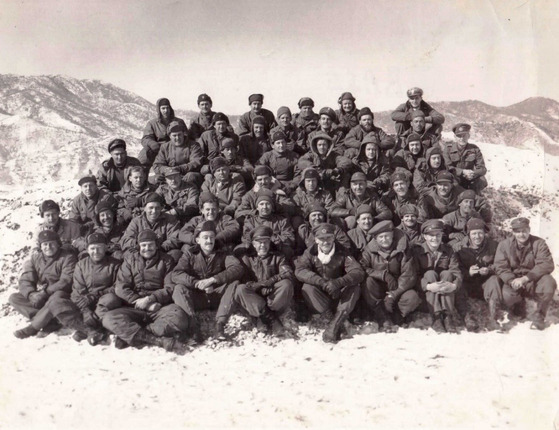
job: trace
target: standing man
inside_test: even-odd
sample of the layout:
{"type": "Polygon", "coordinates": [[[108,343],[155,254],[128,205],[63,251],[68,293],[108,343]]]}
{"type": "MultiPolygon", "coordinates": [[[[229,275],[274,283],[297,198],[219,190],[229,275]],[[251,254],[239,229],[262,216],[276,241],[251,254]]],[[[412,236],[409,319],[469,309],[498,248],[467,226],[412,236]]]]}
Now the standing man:
{"type": "Polygon", "coordinates": [[[212,122],[215,112],[212,111],[213,102],[210,96],[204,93],[198,96],[197,100],[197,104],[200,110],[199,115],[193,119],[190,125],[190,133],[189,137],[193,140],[197,140],[202,134],[204,132],[208,130],[212,127],[212,122]]]}
{"type": "Polygon", "coordinates": [[[111,157],[107,160],[103,161],[97,173],[97,180],[100,188],[115,193],[119,191],[124,185],[126,181],[125,172],[126,168],[132,166],[141,166],[140,161],[136,158],[127,155],[126,146],[126,142],[121,139],[113,139],[108,145],[108,151],[111,157]]]}
{"type": "Polygon", "coordinates": [[[419,110],[424,113],[425,123],[429,125],[427,128],[433,128],[433,134],[441,135],[442,125],[445,121],[445,117],[437,111],[429,104],[423,100],[423,90],[417,87],[412,87],[407,92],[408,101],[398,106],[391,116],[392,120],[395,121],[395,127],[397,135],[400,136],[405,132],[411,128],[412,112],[419,110]]]}
{"type": "Polygon", "coordinates": [[[250,133],[252,129],[252,121],[257,116],[261,116],[265,118],[267,132],[269,131],[277,125],[274,115],[272,112],[262,107],[264,96],[261,94],[251,94],[248,99],[250,110],[242,115],[239,119],[238,126],[239,136],[250,133]]]}

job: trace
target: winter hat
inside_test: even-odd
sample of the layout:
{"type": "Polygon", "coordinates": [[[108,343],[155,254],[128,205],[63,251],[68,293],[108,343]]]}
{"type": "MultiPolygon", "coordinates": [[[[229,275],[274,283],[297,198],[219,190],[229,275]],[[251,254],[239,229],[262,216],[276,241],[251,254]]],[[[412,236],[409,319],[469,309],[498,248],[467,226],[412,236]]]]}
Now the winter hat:
{"type": "Polygon", "coordinates": [[[372,111],[371,111],[369,107],[363,107],[365,108],[361,108],[358,115],[358,120],[360,120],[363,116],[368,115],[370,115],[374,121],[374,115],[372,111]]]}
{"type": "Polygon", "coordinates": [[[254,240],[271,239],[273,232],[272,228],[271,227],[262,225],[257,227],[251,231],[250,236],[251,241],[254,240]]]}
{"type": "Polygon", "coordinates": [[[260,115],[256,116],[255,116],[252,121],[252,125],[259,124],[265,126],[267,125],[266,121],[264,117],[260,115]]]}
{"type": "Polygon", "coordinates": [[[423,91],[421,88],[415,87],[413,87],[407,90],[407,96],[410,97],[417,96],[421,96],[423,95],[423,91]]]}
{"type": "Polygon", "coordinates": [[[213,104],[211,97],[204,93],[202,94],[200,94],[197,99],[197,105],[204,101],[211,102],[209,103],[213,104]]]}
{"type": "Polygon", "coordinates": [[[350,182],[362,181],[366,181],[367,180],[366,175],[362,172],[355,172],[351,177],[350,182]]]}
{"type": "Polygon", "coordinates": [[[222,157],[217,156],[219,157],[216,157],[210,161],[210,170],[212,174],[218,169],[222,167],[227,167],[228,165],[227,161],[222,157]]]}
{"type": "Polygon", "coordinates": [[[475,198],[476,196],[474,191],[472,190],[466,190],[459,194],[459,195],[457,199],[457,203],[459,204],[463,201],[468,199],[469,200],[475,200],[475,198]]]}
{"type": "Polygon", "coordinates": [[[476,218],[470,218],[466,224],[466,228],[468,233],[473,230],[482,230],[486,231],[487,227],[485,223],[482,219],[476,218]]]}
{"type": "Polygon", "coordinates": [[[327,210],[319,203],[315,201],[311,204],[305,207],[306,217],[307,218],[311,213],[318,212],[322,213],[325,219],[326,219],[327,215],[327,210]]]}
{"type": "Polygon", "coordinates": [[[456,136],[460,136],[463,134],[468,133],[471,129],[471,125],[464,123],[457,123],[452,129],[454,133],[456,136]]]}
{"type": "Polygon", "coordinates": [[[181,175],[182,177],[182,174],[179,168],[175,166],[176,167],[169,167],[165,170],[165,174],[164,175],[166,178],[169,177],[176,175],[181,175]]]}
{"type": "Polygon", "coordinates": [[[88,246],[94,244],[106,244],[107,240],[106,236],[102,233],[93,233],[87,236],[87,244],[88,246]]]}
{"type": "Polygon", "coordinates": [[[421,228],[421,233],[424,234],[429,234],[433,233],[442,232],[444,231],[445,226],[444,222],[440,219],[429,219],[424,222],[421,228]]]}
{"type": "Polygon", "coordinates": [[[56,210],[60,213],[60,207],[57,203],[52,200],[46,200],[40,205],[39,210],[41,217],[43,217],[44,213],[49,210],[56,210]]]}
{"type": "Polygon", "coordinates": [[[229,126],[230,122],[228,116],[221,112],[216,112],[218,113],[215,113],[212,119],[212,124],[214,124],[219,121],[225,121],[229,126]]]}
{"type": "Polygon", "coordinates": [[[401,170],[397,171],[395,171],[391,176],[390,181],[392,187],[396,181],[403,181],[409,183],[410,178],[408,174],[401,170]]]}
{"type": "Polygon", "coordinates": [[[401,206],[398,212],[399,212],[400,217],[402,217],[407,214],[409,214],[417,216],[419,215],[419,211],[417,207],[415,205],[411,204],[406,204],[402,206],[401,206]]]}
{"type": "Polygon", "coordinates": [[[219,201],[215,195],[208,191],[204,191],[200,193],[199,200],[199,207],[202,208],[204,204],[205,203],[209,202],[219,204],[219,201]]]}
{"type": "Polygon", "coordinates": [[[313,233],[315,237],[316,238],[321,239],[334,238],[335,236],[335,232],[336,230],[334,225],[333,224],[325,223],[321,223],[313,229],[313,233]]]}
{"type": "Polygon", "coordinates": [[[109,153],[113,151],[114,149],[119,148],[124,148],[122,149],[126,150],[126,143],[124,140],[120,139],[113,139],[108,145],[108,151],[109,153]]]}
{"type": "Polygon", "coordinates": [[[345,92],[339,97],[338,102],[339,103],[340,103],[344,100],[351,100],[353,103],[356,99],[353,96],[351,92],[345,92]]]}
{"type": "Polygon", "coordinates": [[[261,94],[253,94],[248,97],[249,105],[253,102],[255,101],[259,101],[259,102],[263,103],[264,96],[261,94]]]}
{"type": "Polygon", "coordinates": [[[144,206],[147,206],[148,203],[152,203],[154,202],[158,203],[162,206],[164,205],[164,201],[162,196],[159,194],[154,192],[150,192],[146,197],[144,206]]]}
{"type": "Polygon", "coordinates": [[[442,151],[438,145],[437,146],[429,148],[429,153],[428,157],[430,158],[433,155],[441,155],[442,157],[442,151]]]}
{"type": "Polygon", "coordinates": [[[320,131],[312,138],[311,142],[311,146],[312,146],[319,140],[327,140],[330,144],[332,143],[332,139],[328,134],[321,131],[320,131]]]}
{"type": "Polygon", "coordinates": [[[355,218],[358,219],[360,215],[365,214],[373,214],[373,209],[370,205],[366,204],[362,204],[356,209],[355,218]]]}
{"type": "Polygon", "coordinates": [[[312,167],[308,167],[303,170],[302,177],[302,182],[306,179],[315,179],[320,180],[320,175],[318,171],[314,168],[312,167]]]}
{"type": "Polygon", "coordinates": [[[270,167],[263,165],[259,165],[257,166],[256,166],[253,172],[253,176],[255,180],[258,176],[273,176],[273,173],[270,167]]]}
{"type": "Polygon", "coordinates": [[[92,183],[96,184],[97,183],[97,179],[93,176],[87,176],[83,177],[79,180],[78,185],[81,186],[85,184],[86,183],[92,183]]]}
{"type": "Polygon", "coordinates": [[[374,225],[369,231],[369,235],[370,234],[374,237],[382,233],[392,231],[394,230],[394,225],[392,221],[390,220],[383,220],[374,225]]]}
{"type": "Polygon", "coordinates": [[[418,109],[419,110],[415,110],[410,113],[411,120],[415,119],[413,118],[420,117],[425,118],[425,113],[422,111],[418,109]]]}
{"type": "Polygon", "coordinates": [[[115,203],[109,200],[103,200],[98,203],[95,207],[95,214],[98,215],[103,212],[106,211],[111,211],[113,214],[116,213],[116,207],[115,203]]]}
{"type": "Polygon", "coordinates": [[[59,243],[61,243],[59,236],[55,231],[51,230],[44,230],[40,232],[38,236],[38,240],[39,244],[50,241],[56,241],[59,243]]]}
{"type": "Polygon", "coordinates": [[[224,137],[221,142],[221,147],[222,149],[229,148],[236,148],[236,143],[234,139],[230,137],[224,137]]]}
{"type": "Polygon", "coordinates": [[[375,133],[368,133],[363,139],[362,141],[362,145],[365,145],[369,143],[373,143],[378,146],[380,145],[380,141],[378,137],[375,133]]]}
{"type": "Polygon", "coordinates": [[[272,136],[272,142],[274,143],[281,140],[287,141],[287,138],[284,132],[280,130],[276,131],[275,131],[272,136]]]}
{"type": "Polygon", "coordinates": [[[313,107],[315,106],[314,102],[311,98],[307,97],[304,97],[300,99],[298,103],[298,107],[301,108],[304,106],[308,106],[313,107]]]}
{"type": "Polygon", "coordinates": [[[167,128],[167,133],[168,135],[174,132],[184,132],[188,131],[184,123],[174,120],[176,121],[171,121],[167,128]]]}
{"type": "Polygon", "coordinates": [[[406,139],[406,144],[409,145],[409,143],[414,142],[420,142],[421,144],[421,137],[419,134],[415,133],[411,133],[406,139]]]}
{"type": "Polygon", "coordinates": [[[199,236],[202,232],[205,232],[210,231],[216,233],[216,226],[214,222],[212,221],[204,221],[196,226],[194,233],[195,238],[199,236]]]}
{"type": "Polygon", "coordinates": [[[525,228],[529,228],[530,226],[530,220],[524,217],[518,217],[520,218],[513,219],[511,222],[511,229],[514,231],[521,230],[525,228]]]}
{"type": "Polygon", "coordinates": [[[447,182],[453,183],[454,177],[450,172],[446,171],[440,171],[436,176],[436,182],[437,184],[447,182]]]}
{"type": "Polygon", "coordinates": [[[274,202],[274,196],[273,192],[267,189],[262,189],[257,193],[256,206],[258,206],[259,202],[263,201],[267,201],[271,203],[273,206],[274,202]]]}
{"type": "Polygon", "coordinates": [[[153,230],[149,229],[145,229],[138,234],[137,241],[138,243],[147,242],[156,242],[158,241],[158,237],[156,233],[153,230]]]}
{"type": "Polygon", "coordinates": [[[329,117],[333,122],[337,122],[337,118],[336,114],[334,110],[328,107],[322,107],[324,108],[320,109],[319,114],[320,116],[325,115],[329,117]]]}
{"type": "Polygon", "coordinates": [[[292,114],[289,108],[290,107],[283,106],[279,108],[277,112],[277,118],[279,119],[282,115],[287,114],[290,116],[292,116],[292,114]]]}
{"type": "Polygon", "coordinates": [[[168,106],[171,107],[170,100],[167,98],[160,98],[158,101],[158,107],[164,106],[168,106]]]}

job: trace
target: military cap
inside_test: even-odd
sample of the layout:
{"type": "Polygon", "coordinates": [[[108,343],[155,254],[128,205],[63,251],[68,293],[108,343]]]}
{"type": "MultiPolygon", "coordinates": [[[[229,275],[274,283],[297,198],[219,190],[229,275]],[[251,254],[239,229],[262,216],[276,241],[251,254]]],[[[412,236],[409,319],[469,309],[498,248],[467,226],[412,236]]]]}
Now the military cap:
{"type": "Polygon", "coordinates": [[[440,219],[431,219],[427,220],[422,224],[421,231],[422,234],[429,234],[433,233],[442,232],[444,231],[445,226],[444,222],[440,219]]]}
{"type": "Polygon", "coordinates": [[[335,232],[336,230],[334,225],[329,223],[322,223],[317,226],[313,228],[313,233],[315,237],[316,238],[321,239],[334,238],[335,236],[335,232]]]}
{"type": "Polygon", "coordinates": [[[213,103],[211,97],[204,93],[202,94],[200,94],[197,99],[197,103],[198,105],[202,102],[206,101],[211,103],[212,105],[213,103]]]}
{"type": "Polygon", "coordinates": [[[188,131],[184,123],[177,121],[171,121],[171,122],[167,127],[167,134],[170,134],[174,132],[184,132],[188,131]]]}
{"type": "Polygon", "coordinates": [[[225,121],[229,126],[230,122],[228,116],[221,112],[216,112],[218,113],[215,113],[212,119],[212,124],[214,124],[219,121],[225,121]]]}
{"type": "Polygon", "coordinates": [[[362,204],[357,207],[355,214],[356,219],[358,219],[360,215],[365,214],[373,214],[373,209],[370,205],[366,204],[362,204]]]}
{"type": "Polygon", "coordinates": [[[78,182],[78,185],[81,186],[86,183],[92,183],[96,184],[97,183],[97,179],[93,176],[91,175],[90,175],[82,177],[78,182]]]}
{"type": "Polygon", "coordinates": [[[108,200],[105,200],[98,202],[96,206],[95,207],[95,214],[97,215],[105,211],[109,210],[114,213],[116,213],[116,207],[115,202],[112,202],[108,200]]]}
{"type": "Polygon", "coordinates": [[[368,107],[364,107],[360,109],[358,116],[358,120],[360,120],[363,116],[368,115],[370,115],[374,120],[374,115],[370,108],[368,107]]]}
{"type": "Polygon", "coordinates": [[[300,99],[298,103],[298,107],[301,108],[304,106],[308,106],[313,107],[315,106],[313,99],[308,97],[304,97],[300,99]]]}
{"type": "Polygon", "coordinates": [[[408,144],[411,142],[421,142],[421,137],[419,134],[415,133],[411,133],[406,139],[406,143],[408,144]]]}
{"type": "Polygon", "coordinates": [[[264,96],[261,94],[251,94],[248,99],[249,103],[249,106],[252,102],[257,101],[264,103],[263,102],[264,96]]]}
{"type": "Polygon", "coordinates": [[[277,131],[275,131],[272,136],[272,142],[280,141],[282,140],[287,141],[287,137],[283,131],[279,130],[277,131]]]}
{"type": "Polygon", "coordinates": [[[402,181],[409,182],[410,178],[408,174],[407,175],[404,171],[398,170],[400,171],[396,171],[391,175],[390,179],[391,185],[398,181],[402,181]]]}
{"type": "Polygon", "coordinates": [[[108,145],[108,151],[109,153],[113,151],[114,149],[118,148],[122,148],[126,150],[126,143],[124,140],[120,139],[113,139],[108,145]]]}
{"type": "Polygon", "coordinates": [[[458,136],[467,133],[471,130],[471,125],[464,123],[457,123],[452,129],[455,135],[458,136]]]}
{"type": "Polygon", "coordinates": [[[442,157],[442,151],[441,149],[438,145],[430,148],[429,149],[429,158],[434,155],[441,155],[442,157]]]}
{"type": "Polygon", "coordinates": [[[158,105],[159,107],[164,106],[171,106],[170,101],[168,98],[160,98],[158,101],[158,105]]]}
{"type": "Polygon", "coordinates": [[[254,240],[271,239],[273,232],[272,228],[271,227],[262,225],[255,228],[251,231],[250,236],[251,240],[254,240]]]}
{"type": "Polygon", "coordinates": [[[337,122],[337,116],[334,110],[328,107],[322,107],[324,108],[320,109],[319,114],[320,116],[325,115],[329,117],[333,122],[337,122]]]}
{"type": "Polygon", "coordinates": [[[513,231],[520,230],[531,227],[530,226],[530,220],[524,217],[518,217],[520,218],[516,218],[511,221],[511,228],[513,231]]]}
{"type": "Polygon", "coordinates": [[[253,177],[256,178],[259,176],[273,176],[273,173],[270,167],[265,165],[260,165],[256,166],[253,172],[253,177]]]}
{"type": "Polygon", "coordinates": [[[364,145],[371,143],[373,143],[377,146],[381,145],[380,144],[380,141],[378,137],[375,133],[369,133],[363,138],[362,143],[364,145]]]}
{"type": "Polygon", "coordinates": [[[482,230],[486,231],[487,227],[485,223],[482,219],[476,218],[470,218],[466,224],[466,228],[468,233],[473,230],[482,230]]]}
{"type": "Polygon", "coordinates": [[[210,161],[210,169],[213,174],[217,169],[224,167],[228,167],[228,164],[225,158],[219,156],[214,158],[210,161]]]}
{"type": "Polygon", "coordinates": [[[332,143],[332,139],[327,133],[320,131],[312,138],[311,142],[311,146],[312,145],[319,140],[327,140],[330,144],[332,143]]]}
{"type": "Polygon", "coordinates": [[[441,183],[448,182],[452,183],[454,180],[454,176],[448,171],[441,171],[437,173],[436,178],[436,184],[441,183]]]}
{"type": "Polygon", "coordinates": [[[423,95],[423,91],[421,88],[415,87],[413,87],[407,90],[407,96],[410,97],[417,96],[421,96],[423,95]]]}
{"type": "Polygon", "coordinates": [[[216,233],[216,226],[214,222],[212,221],[204,221],[196,226],[194,233],[194,237],[198,237],[202,232],[205,232],[210,231],[216,233]]]}
{"type": "Polygon", "coordinates": [[[87,245],[98,244],[106,244],[107,240],[106,236],[102,233],[93,233],[87,236],[87,245]]]}
{"type": "Polygon", "coordinates": [[[56,231],[50,230],[44,230],[40,232],[38,236],[38,240],[39,244],[50,241],[56,241],[60,243],[60,238],[56,231]]]}
{"type": "Polygon", "coordinates": [[[52,200],[45,200],[41,205],[39,208],[40,214],[42,218],[44,214],[44,213],[49,210],[56,210],[60,213],[60,207],[57,203],[52,200]]]}
{"type": "Polygon", "coordinates": [[[320,180],[320,175],[318,171],[313,167],[308,167],[303,170],[302,175],[302,179],[300,180],[304,181],[306,179],[315,179],[320,180]]]}
{"type": "Polygon", "coordinates": [[[204,203],[210,202],[213,203],[219,204],[219,201],[217,197],[210,192],[208,191],[204,191],[200,193],[199,200],[199,204],[200,208],[202,208],[204,203]]]}
{"type": "Polygon", "coordinates": [[[287,114],[289,114],[289,116],[292,116],[292,114],[289,108],[290,107],[283,106],[279,108],[277,112],[277,118],[279,119],[282,115],[287,114]]]}
{"type": "Polygon", "coordinates": [[[230,137],[224,137],[222,141],[221,142],[221,147],[222,149],[229,148],[235,148],[237,147],[236,143],[234,139],[230,137]]]}
{"type": "Polygon", "coordinates": [[[409,214],[417,216],[419,215],[419,212],[418,207],[412,204],[405,204],[400,207],[398,211],[398,212],[401,218],[402,217],[407,214],[409,214]]]}
{"type": "Polygon", "coordinates": [[[159,194],[155,192],[152,192],[148,194],[145,199],[145,205],[147,206],[148,203],[152,203],[154,202],[159,203],[162,207],[164,203],[164,201],[163,197],[159,194]]]}
{"type": "Polygon", "coordinates": [[[394,229],[394,225],[392,221],[390,220],[384,220],[377,223],[373,226],[369,232],[373,237],[375,237],[380,234],[386,232],[393,231],[394,229]]]}
{"type": "Polygon", "coordinates": [[[475,200],[475,198],[476,196],[474,191],[472,190],[465,190],[458,195],[457,202],[459,204],[464,200],[475,200]]]}
{"type": "Polygon", "coordinates": [[[265,126],[267,125],[266,121],[264,117],[260,115],[258,115],[254,117],[252,121],[252,125],[259,124],[265,126]]]}
{"type": "Polygon", "coordinates": [[[182,175],[180,169],[180,168],[176,167],[168,167],[165,171],[164,177],[170,177],[176,175],[182,175]]]}
{"type": "Polygon", "coordinates": [[[425,114],[422,110],[418,109],[417,110],[413,110],[410,114],[412,120],[417,117],[421,117],[425,118],[425,114]]]}
{"type": "Polygon", "coordinates": [[[156,233],[152,230],[150,229],[146,229],[141,231],[138,235],[137,240],[138,243],[149,242],[156,242],[158,241],[158,237],[156,233]]]}
{"type": "Polygon", "coordinates": [[[356,100],[353,96],[351,92],[345,92],[339,97],[338,102],[339,103],[340,103],[344,100],[350,100],[354,102],[356,100]]]}
{"type": "Polygon", "coordinates": [[[322,213],[325,219],[326,219],[327,215],[327,210],[319,203],[315,201],[311,204],[307,206],[306,206],[305,210],[307,219],[311,213],[318,212],[322,213]]]}
{"type": "Polygon", "coordinates": [[[273,206],[274,202],[274,194],[271,190],[265,189],[260,189],[257,194],[256,205],[257,205],[262,201],[267,201],[271,203],[273,206]]]}
{"type": "Polygon", "coordinates": [[[361,181],[365,181],[367,180],[366,175],[362,172],[355,172],[351,177],[350,181],[352,182],[361,181]]]}

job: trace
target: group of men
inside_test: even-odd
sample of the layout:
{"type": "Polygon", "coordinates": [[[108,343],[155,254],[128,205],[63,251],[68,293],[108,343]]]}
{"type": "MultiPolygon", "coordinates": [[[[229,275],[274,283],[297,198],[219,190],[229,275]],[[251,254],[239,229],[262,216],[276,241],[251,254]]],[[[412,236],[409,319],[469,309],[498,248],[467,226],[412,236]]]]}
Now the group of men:
{"type": "Polygon", "coordinates": [[[352,93],[346,92],[338,98],[339,110],[326,107],[315,113],[312,98],[300,98],[296,115],[283,105],[275,115],[262,107],[264,98],[260,93],[249,96],[250,110],[240,117],[236,132],[225,114],[212,111],[213,101],[206,93],[198,97],[199,114],[188,127],[174,112],[168,99],[157,100],[157,116],[146,125],[138,158],[128,156],[125,141],[116,138],[107,145],[110,158],[101,164],[97,176],[87,175],[79,180],[80,193],[73,199],[68,217],[62,219],[59,204],[49,199],[39,206],[43,222],[37,234],[37,248],[23,268],[18,291],[9,298],[12,306],[32,322],[14,333],[17,338],[44,335],[63,326],[74,329],[74,338],[95,345],[113,333],[117,348],[148,344],[178,352],[187,341],[204,342],[198,314],[202,310],[216,310],[214,338],[227,340],[226,325],[232,312],[243,312],[258,328],[276,336],[289,336],[281,318],[291,308],[300,322],[315,314],[330,318],[322,340],[337,343],[347,324],[375,320],[385,332],[409,325],[418,311],[428,311],[435,331],[482,330],[468,305],[468,297],[486,300],[491,318],[485,329],[497,330],[504,310],[526,318],[525,297],[536,298],[537,310],[531,317],[533,328],[541,330],[557,284],[551,276],[555,266],[545,241],[531,234],[528,218],[517,218],[511,221],[512,235],[498,244],[490,237],[491,209],[483,194],[486,170],[481,150],[469,141],[471,126],[460,122],[452,128],[456,138],[449,143],[440,139],[445,117],[424,100],[421,88],[408,89],[408,99],[392,113],[396,132],[394,136],[374,125],[374,115],[369,107],[357,108],[352,93]]]}

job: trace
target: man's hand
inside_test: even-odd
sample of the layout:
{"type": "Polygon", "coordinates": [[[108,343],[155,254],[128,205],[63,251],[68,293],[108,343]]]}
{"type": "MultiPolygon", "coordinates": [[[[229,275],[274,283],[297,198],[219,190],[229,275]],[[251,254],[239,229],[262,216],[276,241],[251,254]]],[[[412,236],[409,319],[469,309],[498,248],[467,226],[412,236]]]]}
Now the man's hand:
{"type": "Polygon", "coordinates": [[[427,291],[433,292],[434,293],[438,293],[440,290],[442,286],[440,281],[436,281],[438,282],[428,283],[426,287],[427,291]]]}
{"type": "Polygon", "coordinates": [[[480,273],[480,269],[478,265],[471,265],[469,269],[469,275],[472,276],[473,276],[480,273]]]}
{"type": "Polygon", "coordinates": [[[341,289],[335,281],[331,280],[328,280],[324,288],[327,293],[335,300],[339,298],[341,293],[341,289]]]}
{"type": "Polygon", "coordinates": [[[510,284],[512,288],[516,291],[517,291],[523,288],[528,281],[529,280],[526,276],[522,276],[524,277],[517,278],[512,281],[511,282],[510,284]]]}
{"type": "Polygon", "coordinates": [[[214,277],[210,277],[212,278],[205,279],[198,281],[195,285],[196,288],[202,290],[206,292],[208,292],[207,290],[216,282],[214,277]]]}
{"type": "Polygon", "coordinates": [[[394,306],[396,301],[393,295],[389,292],[385,297],[384,302],[384,306],[387,312],[392,313],[394,309],[394,306]]]}
{"type": "Polygon", "coordinates": [[[162,307],[161,303],[155,302],[149,305],[147,309],[150,312],[155,312],[159,311],[162,307]]]}
{"type": "Polygon", "coordinates": [[[44,306],[44,305],[48,299],[48,294],[44,291],[37,291],[29,294],[28,299],[32,306],[36,308],[40,308],[44,306]]]}
{"type": "Polygon", "coordinates": [[[390,272],[386,271],[384,275],[384,281],[387,283],[387,287],[388,291],[392,291],[398,288],[398,282],[390,272]]]}
{"type": "Polygon", "coordinates": [[[455,284],[447,281],[442,281],[441,284],[441,286],[439,290],[439,294],[448,294],[454,292],[456,289],[457,288],[455,284]]]}
{"type": "Polygon", "coordinates": [[[485,276],[489,274],[490,271],[488,267],[483,267],[479,269],[479,273],[481,276],[485,276]]]}
{"type": "Polygon", "coordinates": [[[134,304],[134,305],[136,309],[147,310],[147,309],[152,302],[153,304],[151,297],[149,296],[142,298],[135,301],[134,304]]]}

